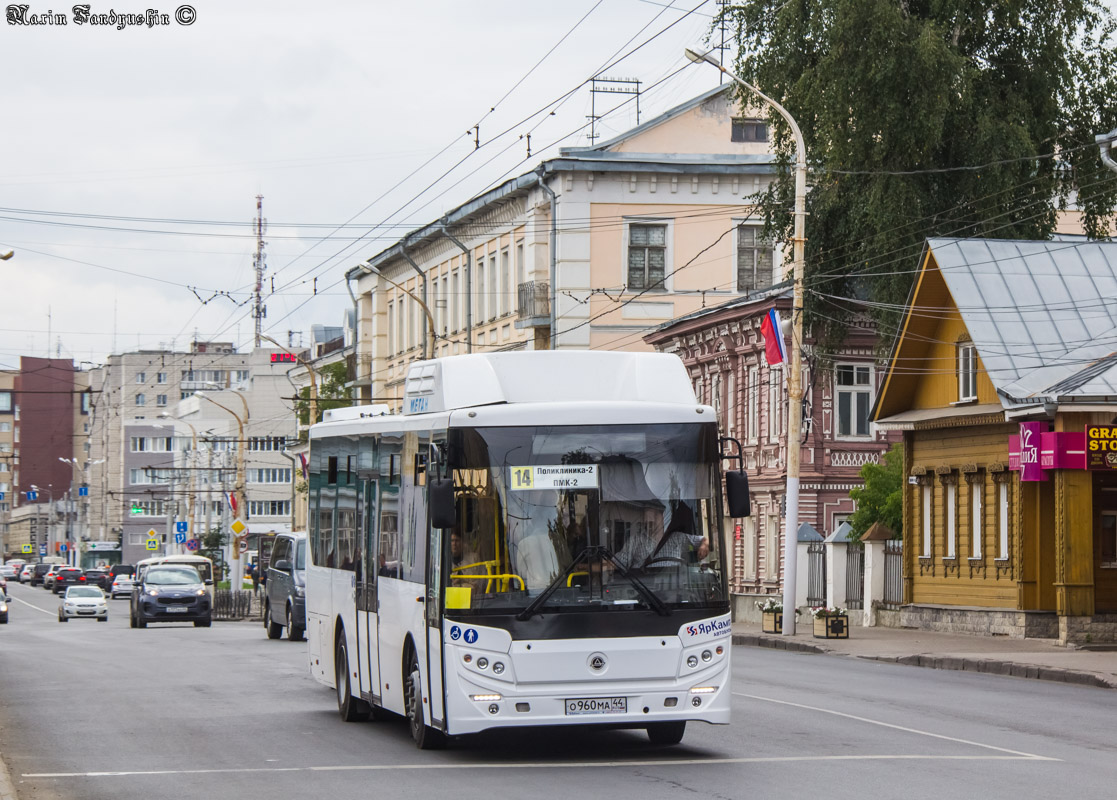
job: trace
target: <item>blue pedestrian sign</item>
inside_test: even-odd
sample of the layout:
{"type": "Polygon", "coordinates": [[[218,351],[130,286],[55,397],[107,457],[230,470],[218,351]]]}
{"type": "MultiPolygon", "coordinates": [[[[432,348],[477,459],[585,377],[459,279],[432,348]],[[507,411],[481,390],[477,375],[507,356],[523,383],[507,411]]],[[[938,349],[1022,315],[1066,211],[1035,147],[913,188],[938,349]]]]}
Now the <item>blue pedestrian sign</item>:
{"type": "Polygon", "coordinates": [[[80,486],[79,489],[79,496],[84,497],[89,495],[89,488],[86,486],[80,486]]]}
{"type": "Polygon", "coordinates": [[[185,544],[187,539],[187,533],[183,532],[176,532],[174,536],[176,544],[185,544]]]}
{"type": "Polygon", "coordinates": [[[477,631],[471,628],[465,630],[464,635],[464,639],[466,643],[471,644],[476,643],[478,636],[477,631]]]}
{"type": "MultiPolygon", "coordinates": [[[[177,533],[188,533],[188,522],[184,521],[179,521],[175,523],[175,529],[177,533]]],[[[177,536],[175,541],[178,541],[177,536]]]]}
{"type": "Polygon", "coordinates": [[[26,496],[29,502],[37,500],[37,491],[27,491],[26,496]]]}

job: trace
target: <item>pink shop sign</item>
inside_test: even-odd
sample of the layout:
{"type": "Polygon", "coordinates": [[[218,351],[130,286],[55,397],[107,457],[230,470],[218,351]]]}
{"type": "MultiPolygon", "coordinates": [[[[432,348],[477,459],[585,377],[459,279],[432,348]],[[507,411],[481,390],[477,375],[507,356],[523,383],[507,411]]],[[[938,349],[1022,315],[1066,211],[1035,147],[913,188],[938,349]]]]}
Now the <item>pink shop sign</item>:
{"type": "Polygon", "coordinates": [[[1009,469],[1021,471],[1021,480],[1045,480],[1044,471],[1052,469],[1086,469],[1085,446],[1085,432],[1053,432],[1042,430],[1048,423],[1039,423],[1021,423],[1021,436],[1009,436],[1009,469]],[[1027,458],[1039,460],[1025,462],[1021,444],[1025,436],[1023,425],[1039,425],[1041,429],[1038,434],[1034,432],[1027,435],[1029,443],[1034,447],[1038,439],[1038,454],[1033,451],[1027,453],[1027,458]],[[1038,470],[1040,477],[1027,477],[1038,470]],[[1028,467],[1034,466],[1030,473],[1028,467]]]}

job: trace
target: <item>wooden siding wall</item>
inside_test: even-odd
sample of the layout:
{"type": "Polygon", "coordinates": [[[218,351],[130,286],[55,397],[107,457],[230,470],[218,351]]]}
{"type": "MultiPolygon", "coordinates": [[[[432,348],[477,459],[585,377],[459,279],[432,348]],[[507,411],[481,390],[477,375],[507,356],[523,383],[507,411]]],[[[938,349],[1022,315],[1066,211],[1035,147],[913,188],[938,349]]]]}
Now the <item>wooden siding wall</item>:
{"type": "MultiPolygon", "coordinates": [[[[949,313],[943,312],[943,317],[930,335],[932,341],[927,347],[927,356],[920,366],[922,373],[918,379],[910,407],[916,409],[948,407],[959,400],[959,391],[957,369],[957,344],[970,338],[959,313],[952,308],[949,313]]],[[[979,356],[977,367],[977,404],[999,403],[999,398],[979,356]]]]}
{"type": "Polygon", "coordinates": [[[1009,559],[999,559],[999,508],[997,478],[1007,466],[1008,437],[1016,429],[1011,424],[979,427],[915,432],[911,435],[911,465],[920,483],[906,486],[912,534],[906,547],[911,555],[912,602],[926,604],[1015,608],[1018,602],[1017,567],[1019,556],[1015,544],[1019,536],[1019,516],[1015,511],[1020,498],[1016,474],[1006,476],[1009,483],[1009,559]],[[955,489],[955,557],[947,559],[947,486],[953,482],[955,489]],[[982,493],[982,528],[980,557],[974,557],[972,542],[973,523],[972,503],[974,490],[982,493]],[[931,558],[923,558],[923,492],[926,486],[932,493],[931,524],[931,558]]]}

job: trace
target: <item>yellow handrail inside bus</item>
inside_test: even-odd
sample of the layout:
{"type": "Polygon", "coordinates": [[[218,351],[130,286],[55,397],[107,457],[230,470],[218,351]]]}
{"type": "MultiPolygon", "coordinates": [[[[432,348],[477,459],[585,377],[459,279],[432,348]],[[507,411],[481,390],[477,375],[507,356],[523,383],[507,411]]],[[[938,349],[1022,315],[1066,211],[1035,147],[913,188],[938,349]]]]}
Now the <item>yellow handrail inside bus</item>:
{"type": "MultiPolygon", "coordinates": [[[[526,590],[526,585],[521,576],[513,573],[492,574],[484,575],[464,575],[451,573],[454,580],[485,580],[489,582],[486,587],[486,592],[491,591],[491,585],[493,580],[503,580],[505,588],[509,581],[513,579],[519,581],[521,590],[526,590]]],[[[501,591],[506,591],[506,588],[501,591]]]]}
{"type": "Polygon", "coordinates": [[[590,573],[587,571],[578,571],[570,573],[567,580],[567,588],[571,588],[573,578],[577,576],[588,576],[590,573]]]}

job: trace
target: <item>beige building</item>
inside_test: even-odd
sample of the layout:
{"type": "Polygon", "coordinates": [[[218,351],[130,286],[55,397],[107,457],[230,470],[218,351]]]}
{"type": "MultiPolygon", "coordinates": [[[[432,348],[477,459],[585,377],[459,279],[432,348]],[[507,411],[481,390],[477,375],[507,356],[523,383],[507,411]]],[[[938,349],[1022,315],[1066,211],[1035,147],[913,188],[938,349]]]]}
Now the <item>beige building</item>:
{"type": "Polygon", "coordinates": [[[424,357],[512,349],[652,349],[641,337],[666,321],[768,286],[782,278],[781,251],[763,240],[750,198],[767,187],[773,171],[766,121],[740,109],[728,85],[703,94],[605,143],[562,150],[559,156],[471,200],[421,228],[346,274],[355,283],[359,313],[355,374],[358,399],[399,405],[408,363],[424,357]]]}

